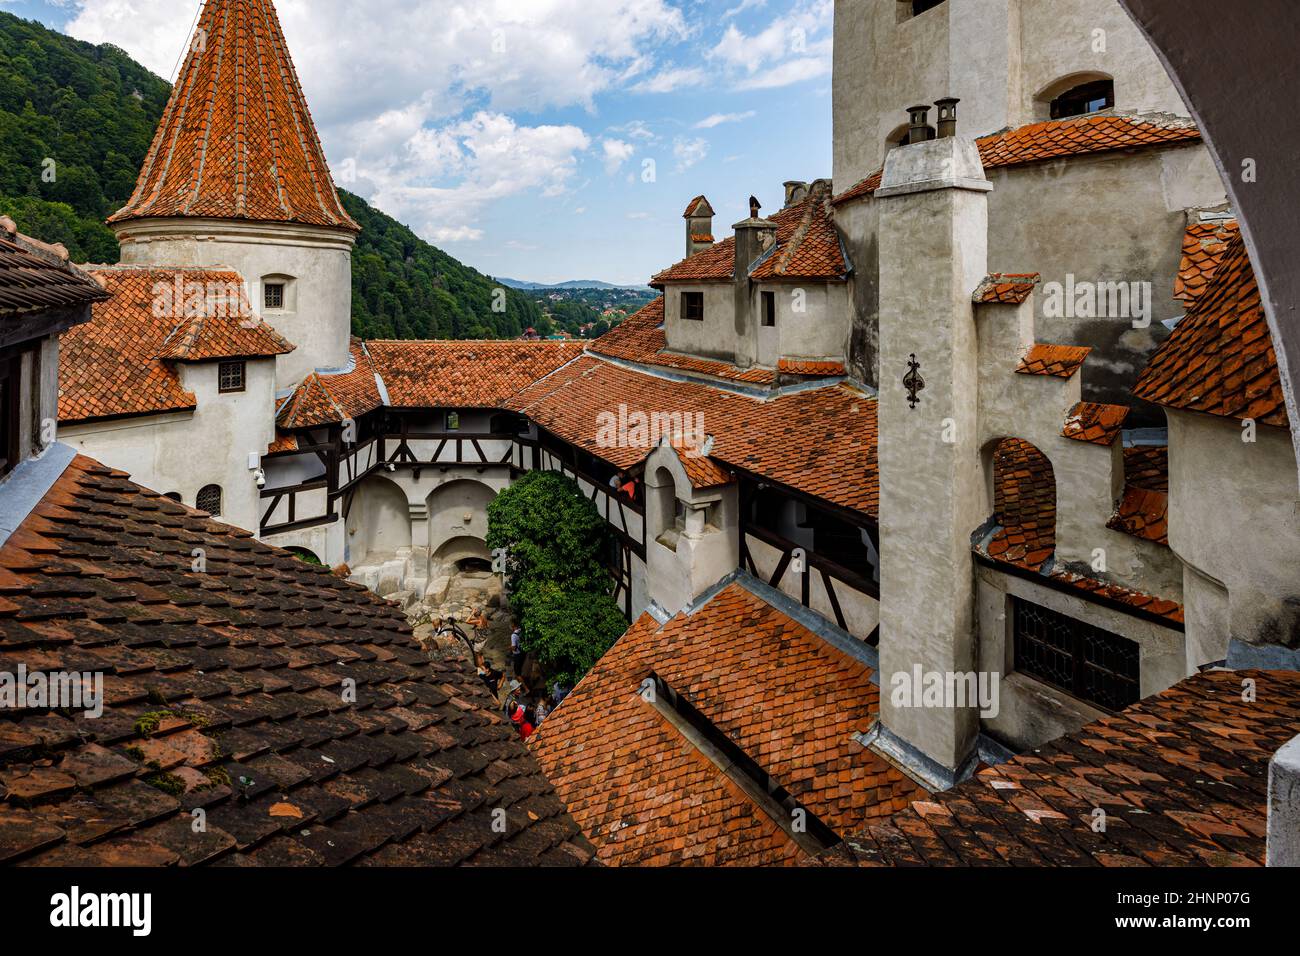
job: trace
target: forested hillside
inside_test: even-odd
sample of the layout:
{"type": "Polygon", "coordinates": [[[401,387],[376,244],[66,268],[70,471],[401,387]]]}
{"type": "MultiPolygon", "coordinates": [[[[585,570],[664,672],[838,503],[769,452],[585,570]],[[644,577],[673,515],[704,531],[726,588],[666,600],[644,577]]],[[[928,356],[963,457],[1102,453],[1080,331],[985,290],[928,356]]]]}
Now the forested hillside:
{"type": "MultiPolygon", "coordinates": [[[[119,247],[103,220],[128,200],[169,94],[169,85],[115,47],[81,42],[0,11],[0,214],[11,216],[25,233],[46,241],[63,243],[77,262],[117,262],[119,247]]],[[[342,200],[363,229],[354,251],[353,320],[355,333],[372,338],[510,338],[541,322],[542,310],[529,296],[506,289],[504,311],[493,310],[497,283],[440,251],[356,196],[344,193],[342,200]]]]}

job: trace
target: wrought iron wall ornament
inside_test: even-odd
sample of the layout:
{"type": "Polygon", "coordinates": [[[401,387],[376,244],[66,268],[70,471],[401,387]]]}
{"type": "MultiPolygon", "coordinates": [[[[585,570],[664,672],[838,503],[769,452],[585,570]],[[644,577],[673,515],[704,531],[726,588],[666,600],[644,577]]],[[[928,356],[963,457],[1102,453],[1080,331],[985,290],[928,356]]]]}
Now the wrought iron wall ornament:
{"type": "Polygon", "coordinates": [[[908,363],[909,371],[903,379],[903,385],[907,389],[909,405],[914,409],[919,403],[919,393],[926,388],[924,380],[919,372],[921,366],[913,352],[908,363]]]}

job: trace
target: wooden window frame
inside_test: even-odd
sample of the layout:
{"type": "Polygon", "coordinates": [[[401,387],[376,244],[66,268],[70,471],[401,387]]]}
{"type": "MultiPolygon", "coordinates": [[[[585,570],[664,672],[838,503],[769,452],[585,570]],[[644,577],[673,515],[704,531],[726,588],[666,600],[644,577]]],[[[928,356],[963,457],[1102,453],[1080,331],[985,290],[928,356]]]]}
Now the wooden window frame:
{"type": "Polygon", "coordinates": [[[682,320],[687,321],[696,321],[703,322],[705,317],[704,293],[697,291],[683,291],[681,301],[682,320]]]}

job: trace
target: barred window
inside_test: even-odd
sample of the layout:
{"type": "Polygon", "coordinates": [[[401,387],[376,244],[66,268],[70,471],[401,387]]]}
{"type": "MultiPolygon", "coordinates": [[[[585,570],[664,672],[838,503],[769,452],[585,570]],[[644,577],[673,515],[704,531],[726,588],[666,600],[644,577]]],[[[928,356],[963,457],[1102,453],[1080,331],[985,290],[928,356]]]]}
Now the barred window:
{"type": "Polygon", "coordinates": [[[283,309],[285,304],[285,283],[266,283],[264,286],[264,308],[269,309],[283,309]]]}
{"type": "Polygon", "coordinates": [[[196,498],[196,509],[207,513],[213,517],[220,517],[222,509],[222,489],[215,485],[209,485],[200,490],[196,498]]]}
{"type": "Polygon", "coordinates": [[[1060,688],[1078,698],[1110,711],[1122,710],[1140,699],[1140,648],[1135,642],[1019,598],[1013,599],[1014,669],[1060,688]]]}
{"type": "Polygon", "coordinates": [[[246,385],[246,364],[242,361],[221,362],[218,371],[219,389],[220,393],[232,393],[245,391],[246,385]]]}

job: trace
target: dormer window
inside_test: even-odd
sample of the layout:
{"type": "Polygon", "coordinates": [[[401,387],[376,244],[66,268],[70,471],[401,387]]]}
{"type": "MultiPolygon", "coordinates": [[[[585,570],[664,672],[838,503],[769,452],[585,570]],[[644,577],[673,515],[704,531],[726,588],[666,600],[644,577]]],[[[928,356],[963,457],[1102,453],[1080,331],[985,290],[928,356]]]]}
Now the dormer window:
{"type": "Polygon", "coordinates": [[[282,310],[285,306],[285,283],[267,283],[264,287],[264,300],[263,305],[266,310],[282,310]]]}
{"type": "Polygon", "coordinates": [[[1085,115],[1111,108],[1115,105],[1114,81],[1110,79],[1102,79],[1075,86],[1050,102],[1050,115],[1053,120],[1085,115]]]}
{"type": "Polygon", "coordinates": [[[700,292],[683,292],[681,303],[682,319],[689,321],[704,321],[704,294],[700,292]]]}
{"type": "Polygon", "coordinates": [[[218,378],[219,392],[223,394],[244,392],[246,388],[246,363],[242,361],[229,361],[220,363],[218,370],[218,378]]]}

